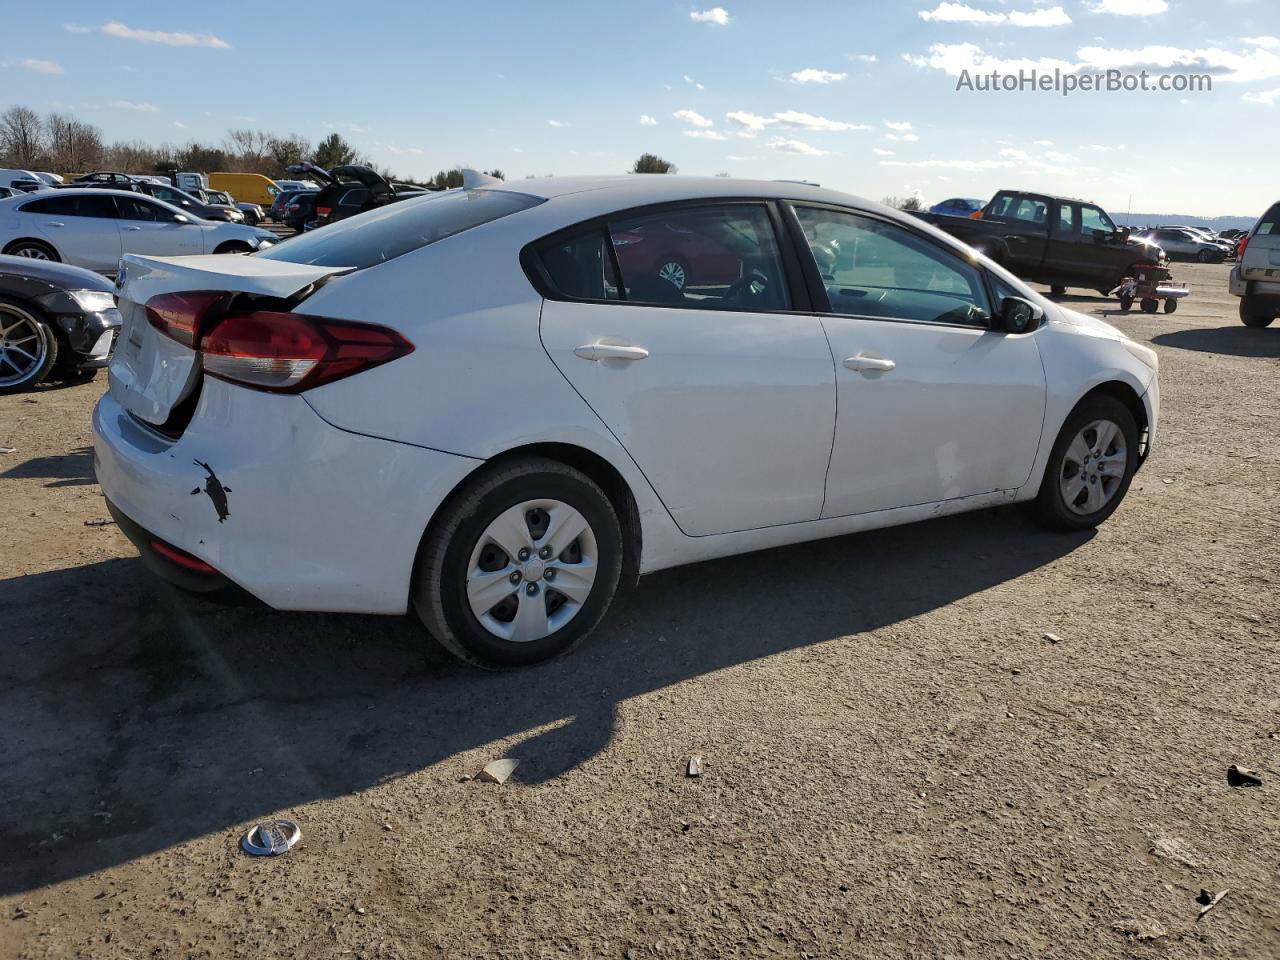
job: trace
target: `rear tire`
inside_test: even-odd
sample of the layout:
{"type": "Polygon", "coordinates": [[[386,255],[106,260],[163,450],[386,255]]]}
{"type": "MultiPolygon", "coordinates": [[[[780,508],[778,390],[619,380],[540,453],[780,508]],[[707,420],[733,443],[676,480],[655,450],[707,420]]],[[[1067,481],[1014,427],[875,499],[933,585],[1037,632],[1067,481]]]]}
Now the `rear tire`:
{"type": "Polygon", "coordinates": [[[61,262],[60,256],[52,246],[42,241],[28,238],[24,238],[15,241],[6,246],[3,252],[8,255],[55,262],[61,262]]]}
{"type": "Polygon", "coordinates": [[[56,363],[58,354],[58,342],[53,330],[42,313],[15,301],[0,299],[0,394],[15,393],[31,389],[46,379],[56,363]]]}
{"type": "Polygon", "coordinates": [[[1249,328],[1264,328],[1269,326],[1276,320],[1276,314],[1263,312],[1259,312],[1248,297],[1241,299],[1239,310],[1240,320],[1249,328]]]}
{"type": "Polygon", "coordinates": [[[1133,297],[1123,296],[1119,300],[1122,313],[1129,313],[1133,304],[1133,297]]]}
{"type": "Polygon", "coordinates": [[[1207,250],[1200,250],[1197,255],[1197,261],[1203,264],[1205,264],[1216,261],[1215,255],[1211,252],[1207,250]]]}
{"type": "Polygon", "coordinates": [[[444,505],[423,543],[412,586],[412,602],[428,631],[445,648],[464,661],[485,669],[528,665],[563,654],[585,639],[602,619],[616,594],[623,566],[625,548],[618,514],[599,486],[582,473],[551,459],[532,457],[510,461],[472,479],[444,505]],[[575,519],[584,523],[581,533],[561,544],[557,532],[576,529],[575,519]]]}
{"type": "Polygon", "coordinates": [[[1068,287],[1057,285],[1051,287],[1051,295],[1055,297],[1061,297],[1066,295],[1068,287]]]}
{"type": "Polygon", "coordinates": [[[1064,531],[1080,531],[1098,526],[1113,514],[1124,498],[1137,468],[1139,433],[1132,414],[1122,402],[1112,396],[1100,395],[1083,400],[1066,420],[1053,447],[1033,510],[1041,523],[1049,528],[1064,531]],[[1099,423],[1112,425],[1117,429],[1111,439],[1099,445],[1100,435],[1091,427],[1099,423]],[[1091,486],[1105,499],[1097,509],[1090,509],[1091,486]]]}
{"type": "Polygon", "coordinates": [[[1164,312],[1167,314],[1172,314],[1177,311],[1179,303],[1177,299],[1166,299],[1164,302],[1164,312]]]}
{"type": "Polygon", "coordinates": [[[1159,301],[1151,298],[1144,298],[1141,302],[1141,306],[1142,312],[1149,314],[1156,314],[1159,308],[1159,301]]]}

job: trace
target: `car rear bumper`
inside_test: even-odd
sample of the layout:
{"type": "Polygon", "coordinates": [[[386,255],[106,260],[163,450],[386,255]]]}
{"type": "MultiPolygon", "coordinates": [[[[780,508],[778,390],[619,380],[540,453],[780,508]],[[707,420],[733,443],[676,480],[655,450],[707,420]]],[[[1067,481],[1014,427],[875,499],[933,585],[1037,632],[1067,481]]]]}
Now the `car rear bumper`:
{"type": "Polygon", "coordinates": [[[1239,297],[1262,297],[1280,300],[1280,280],[1270,281],[1248,280],[1242,274],[1241,264],[1232,267],[1229,278],[1229,292],[1233,295],[1239,297]]]}
{"type": "Polygon", "coordinates": [[[277,609],[397,614],[407,610],[411,574],[420,538],[436,508],[479,461],[441,452],[345,432],[324,421],[302,397],[265,394],[206,378],[192,423],[178,440],[170,440],[139,423],[107,393],[94,412],[95,470],[104,495],[152,567],[158,566],[147,550],[155,540],[209,566],[218,574],[277,609]]]}

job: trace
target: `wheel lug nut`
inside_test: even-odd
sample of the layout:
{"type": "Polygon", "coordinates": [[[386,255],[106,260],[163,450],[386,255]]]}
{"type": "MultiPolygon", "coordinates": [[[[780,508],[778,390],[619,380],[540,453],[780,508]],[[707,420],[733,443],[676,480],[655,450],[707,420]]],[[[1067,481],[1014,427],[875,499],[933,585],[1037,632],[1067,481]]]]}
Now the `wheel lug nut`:
{"type": "Polygon", "coordinates": [[[531,582],[526,585],[526,594],[531,597],[537,595],[539,591],[539,588],[537,584],[531,582]]]}
{"type": "Polygon", "coordinates": [[[516,585],[520,583],[522,579],[522,575],[520,571],[513,571],[509,577],[509,581],[511,584],[516,585]]]}
{"type": "Polygon", "coordinates": [[[539,550],[539,557],[544,560],[549,559],[552,555],[552,551],[549,546],[545,546],[539,550]]]}
{"type": "Polygon", "coordinates": [[[543,578],[549,582],[554,581],[556,574],[554,569],[549,569],[544,572],[543,578]]]}
{"type": "Polygon", "coordinates": [[[531,555],[531,551],[527,548],[521,548],[518,552],[518,559],[521,563],[527,561],[531,555]]]}

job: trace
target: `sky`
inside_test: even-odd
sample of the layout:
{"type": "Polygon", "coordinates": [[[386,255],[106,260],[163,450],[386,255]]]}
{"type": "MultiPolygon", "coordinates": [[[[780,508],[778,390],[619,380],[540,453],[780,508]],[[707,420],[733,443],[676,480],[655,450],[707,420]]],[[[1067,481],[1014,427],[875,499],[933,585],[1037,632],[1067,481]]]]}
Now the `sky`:
{"type": "Polygon", "coordinates": [[[954,196],[987,198],[1000,188],[1036,190],[1094,199],[1112,211],[1174,211],[1200,216],[1260,214],[1280,193],[1274,171],[1280,136],[1280,3],[1275,0],[803,0],[608,3],[492,0],[477,7],[391,0],[366,6],[317,2],[283,7],[239,0],[194,4],[65,1],[6,19],[0,62],[0,109],[15,104],[71,112],[101,128],[107,140],[221,142],[230,127],[303,134],[314,142],[336,130],[364,155],[404,176],[424,177],[456,165],[502,169],[507,176],[621,173],[646,150],[676,163],[681,173],[806,180],[869,198],[917,195],[930,202],[954,196]],[[994,70],[1016,74],[1019,68],[1079,77],[1104,69],[1210,75],[1212,91],[984,92],[956,87],[994,70]]]}

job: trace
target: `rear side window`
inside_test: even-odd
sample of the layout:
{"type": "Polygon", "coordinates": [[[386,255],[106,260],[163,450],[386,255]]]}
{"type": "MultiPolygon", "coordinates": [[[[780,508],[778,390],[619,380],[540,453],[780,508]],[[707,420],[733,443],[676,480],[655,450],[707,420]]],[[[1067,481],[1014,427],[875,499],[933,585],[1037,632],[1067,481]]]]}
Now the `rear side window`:
{"type": "Polygon", "coordinates": [[[384,262],[448,237],[540,204],[544,200],[530,195],[491,189],[479,190],[455,190],[387,205],[372,211],[290,239],[256,255],[264,258],[323,266],[364,268],[384,262]]]}
{"type": "Polygon", "coordinates": [[[597,226],[576,234],[557,238],[540,249],[539,260],[545,280],[554,292],[565,299],[580,300],[620,300],[620,290],[606,232],[597,226]]]}
{"type": "Polygon", "coordinates": [[[1047,216],[1047,206],[1044,201],[1013,195],[1001,195],[997,200],[992,213],[995,218],[1003,219],[1016,220],[1037,224],[1045,224],[1047,216]]]}
{"type": "Polygon", "coordinates": [[[109,196],[69,192],[65,195],[36,200],[23,206],[22,212],[27,213],[64,216],[106,218],[116,218],[116,211],[113,199],[109,196]]]}
{"type": "Polygon", "coordinates": [[[369,190],[363,187],[359,187],[347,191],[340,199],[339,205],[344,206],[360,206],[367,202],[369,198],[369,190]]]}
{"type": "Polygon", "coordinates": [[[1256,235],[1269,236],[1280,236],[1280,203],[1277,203],[1265,214],[1259,223],[1256,230],[1256,235]]]}

